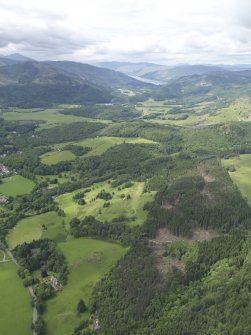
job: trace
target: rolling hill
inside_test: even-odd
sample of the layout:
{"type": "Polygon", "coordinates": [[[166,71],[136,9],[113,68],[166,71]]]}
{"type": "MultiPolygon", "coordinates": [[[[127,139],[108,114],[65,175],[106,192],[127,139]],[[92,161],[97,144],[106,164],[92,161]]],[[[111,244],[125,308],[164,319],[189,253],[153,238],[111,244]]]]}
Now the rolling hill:
{"type": "Polygon", "coordinates": [[[27,63],[22,63],[4,66],[0,67],[0,103],[3,105],[23,107],[41,107],[59,103],[88,103],[92,102],[101,103],[107,103],[111,101],[112,97],[112,91],[109,87],[105,87],[92,81],[86,80],[78,76],[50,66],[48,64],[36,62],[25,62],[27,63]]]}
{"type": "Polygon", "coordinates": [[[240,92],[245,94],[250,91],[251,77],[251,70],[239,71],[233,71],[221,70],[199,75],[192,75],[170,80],[167,84],[159,87],[155,89],[155,95],[154,95],[157,100],[174,99],[182,99],[185,97],[198,96],[202,96],[211,98],[218,99],[218,96],[224,97],[226,95],[232,95],[233,99],[237,97],[240,92]]]}
{"type": "Polygon", "coordinates": [[[122,72],[123,73],[132,76],[144,77],[147,73],[151,73],[156,71],[160,71],[164,70],[168,68],[167,66],[158,64],[143,62],[138,63],[126,62],[119,62],[113,61],[111,62],[103,62],[96,64],[99,66],[110,69],[122,72]]]}
{"type": "Polygon", "coordinates": [[[72,62],[68,61],[53,61],[45,63],[54,68],[59,69],[78,76],[82,79],[97,83],[101,85],[109,86],[113,88],[141,88],[147,86],[151,86],[150,84],[146,84],[128,76],[117,71],[100,67],[93,66],[88,64],[72,62]]]}
{"type": "Polygon", "coordinates": [[[118,88],[132,89],[151,88],[152,84],[144,83],[119,72],[107,69],[97,67],[86,64],[65,61],[59,62],[41,62],[33,61],[21,62],[13,64],[14,60],[3,58],[2,64],[0,60],[0,89],[0,104],[9,106],[30,107],[41,107],[61,103],[75,103],[79,104],[88,103],[110,103],[118,88]]]}
{"type": "Polygon", "coordinates": [[[36,61],[32,59],[22,55],[18,53],[14,53],[7,56],[0,55],[0,66],[10,65],[22,63],[28,62],[32,62],[36,61]]]}
{"type": "Polygon", "coordinates": [[[180,66],[175,66],[167,68],[155,70],[155,71],[145,73],[143,76],[146,78],[153,80],[157,80],[166,82],[172,79],[175,79],[180,78],[185,76],[198,75],[208,74],[212,72],[220,71],[223,69],[222,68],[218,66],[208,65],[178,65],[180,66]]]}

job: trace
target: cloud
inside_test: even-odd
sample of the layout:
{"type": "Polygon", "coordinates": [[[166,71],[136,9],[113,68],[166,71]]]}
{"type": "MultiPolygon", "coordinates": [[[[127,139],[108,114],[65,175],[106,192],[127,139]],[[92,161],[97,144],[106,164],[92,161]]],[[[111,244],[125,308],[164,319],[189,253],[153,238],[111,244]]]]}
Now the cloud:
{"type": "Polygon", "coordinates": [[[35,0],[0,0],[0,53],[5,54],[13,52],[20,52],[28,56],[40,59],[70,59],[80,61],[113,60],[148,61],[167,63],[219,63],[250,62],[251,50],[251,21],[250,16],[251,4],[245,0],[212,0],[208,1],[188,0],[126,0],[70,0],[39,1],[35,0]]]}

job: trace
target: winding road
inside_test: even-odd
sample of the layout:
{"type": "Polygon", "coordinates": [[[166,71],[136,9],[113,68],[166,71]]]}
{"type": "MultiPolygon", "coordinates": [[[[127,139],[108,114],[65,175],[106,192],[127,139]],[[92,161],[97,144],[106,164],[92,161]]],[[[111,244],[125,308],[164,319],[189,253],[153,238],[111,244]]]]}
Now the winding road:
{"type": "MultiPolygon", "coordinates": [[[[31,297],[32,301],[32,322],[33,326],[34,326],[38,318],[38,314],[37,309],[35,305],[36,301],[36,296],[32,287],[33,286],[28,286],[27,288],[31,297]]],[[[0,250],[2,249],[4,253],[5,254],[4,259],[5,262],[9,260],[5,260],[6,255],[9,256],[10,260],[15,264],[18,269],[20,266],[17,261],[14,257],[11,251],[7,248],[0,242],[0,250]]],[[[37,334],[34,328],[32,331],[32,335],[37,335],[37,334]]]]}

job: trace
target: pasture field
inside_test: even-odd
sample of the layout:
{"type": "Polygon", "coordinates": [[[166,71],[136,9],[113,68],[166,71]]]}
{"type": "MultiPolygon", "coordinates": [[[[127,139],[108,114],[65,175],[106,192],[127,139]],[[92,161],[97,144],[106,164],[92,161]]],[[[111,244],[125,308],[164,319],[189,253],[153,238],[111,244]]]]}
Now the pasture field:
{"type": "Polygon", "coordinates": [[[42,110],[40,109],[19,109],[17,108],[10,112],[6,112],[2,113],[3,118],[8,121],[34,121],[41,122],[40,129],[50,128],[50,127],[62,124],[69,124],[75,122],[82,122],[86,121],[93,122],[101,122],[108,123],[111,121],[100,120],[83,117],[72,115],[65,115],[59,112],[64,108],[57,107],[59,108],[47,109],[42,110]]]}
{"type": "Polygon", "coordinates": [[[55,200],[59,203],[59,207],[63,209],[66,215],[66,222],[69,222],[73,217],[84,218],[85,216],[92,215],[97,219],[101,221],[109,221],[115,218],[117,218],[123,215],[129,218],[135,217],[134,221],[127,222],[128,224],[135,225],[143,224],[147,216],[147,212],[143,210],[144,204],[153,200],[155,192],[148,192],[144,193],[144,187],[145,183],[141,182],[136,182],[129,188],[120,189],[116,188],[112,188],[108,182],[97,184],[84,196],[86,203],[85,205],[80,205],[73,200],[73,196],[84,189],[61,195],[55,200]],[[103,189],[114,197],[110,201],[110,206],[106,208],[103,207],[106,201],[102,199],[95,199],[99,192],[103,189]],[[127,195],[130,195],[131,199],[126,199],[127,195]]]}
{"type": "Polygon", "coordinates": [[[57,187],[57,184],[61,184],[67,182],[68,182],[72,179],[70,178],[75,176],[75,174],[70,171],[69,172],[65,172],[61,174],[57,175],[48,175],[44,176],[40,175],[36,175],[36,178],[37,182],[41,182],[46,181],[52,184],[51,186],[56,187],[57,187]],[[55,180],[57,180],[57,183],[54,183],[55,180]]]}
{"type": "Polygon", "coordinates": [[[35,183],[32,181],[19,175],[16,175],[5,178],[2,179],[2,183],[0,185],[0,193],[1,193],[6,196],[15,196],[27,194],[31,192],[35,186],[35,183]]]}
{"type": "Polygon", "coordinates": [[[62,161],[68,161],[72,160],[76,157],[71,151],[67,150],[62,150],[64,151],[55,151],[46,153],[41,156],[41,162],[46,165],[53,165],[58,163],[62,161]]]}
{"type": "Polygon", "coordinates": [[[0,295],[1,299],[0,308],[0,334],[9,335],[17,334],[20,335],[31,335],[32,312],[31,303],[30,297],[27,289],[23,286],[22,282],[18,276],[16,266],[11,262],[6,262],[4,263],[0,263],[0,295]]]}
{"type": "Polygon", "coordinates": [[[65,255],[70,271],[67,284],[66,285],[61,292],[59,292],[55,298],[49,300],[46,305],[47,308],[44,316],[47,326],[47,335],[67,335],[72,334],[74,328],[82,319],[87,317],[88,313],[83,314],[83,317],[78,316],[76,309],[78,301],[82,298],[88,306],[90,297],[94,286],[116,263],[125,253],[126,249],[117,244],[97,240],[82,238],[78,239],[73,239],[63,243],[59,243],[58,247],[65,255]]]}
{"type": "Polygon", "coordinates": [[[170,104],[170,105],[164,101],[155,101],[151,99],[137,106],[137,110],[142,111],[143,116],[149,116],[157,114],[157,118],[153,117],[146,120],[149,122],[152,122],[162,124],[168,124],[180,126],[202,126],[220,123],[244,121],[250,121],[249,116],[251,105],[249,101],[245,98],[241,98],[232,103],[228,106],[223,108],[218,108],[214,106],[212,102],[206,102],[200,103],[190,106],[170,104]],[[172,108],[181,108],[183,111],[177,114],[172,114],[171,111],[172,108]],[[177,117],[187,115],[189,116],[185,120],[174,119],[179,118],[177,117]],[[175,118],[172,120],[169,118],[175,118]]]}
{"type": "MultiPolygon", "coordinates": [[[[89,148],[93,149],[84,155],[85,157],[92,156],[100,155],[107,151],[110,148],[115,145],[118,145],[123,143],[140,144],[156,144],[156,142],[146,139],[138,137],[133,138],[111,137],[101,136],[103,137],[90,138],[79,141],[67,143],[68,144],[74,144],[79,145],[85,147],[91,147],[89,148]]],[[[58,144],[54,146],[55,149],[59,149],[65,146],[67,144],[65,143],[63,144],[58,144]]]]}
{"type": "Polygon", "coordinates": [[[17,224],[9,233],[7,236],[7,242],[10,249],[12,249],[16,246],[21,244],[25,242],[30,242],[34,240],[37,240],[41,238],[47,238],[51,239],[55,241],[63,241],[66,237],[66,233],[64,227],[62,223],[64,218],[58,216],[56,212],[48,212],[43,214],[42,214],[22,219],[17,224]],[[45,225],[46,230],[42,230],[42,225],[45,225]]]}
{"type": "Polygon", "coordinates": [[[242,194],[248,200],[250,207],[251,205],[251,154],[246,154],[226,159],[222,159],[222,163],[226,168],[230,167],[234,167],[236,171],[232,172],[229,171],[229,174],[234,183],[237,185],[240,190],[242,194]]]}

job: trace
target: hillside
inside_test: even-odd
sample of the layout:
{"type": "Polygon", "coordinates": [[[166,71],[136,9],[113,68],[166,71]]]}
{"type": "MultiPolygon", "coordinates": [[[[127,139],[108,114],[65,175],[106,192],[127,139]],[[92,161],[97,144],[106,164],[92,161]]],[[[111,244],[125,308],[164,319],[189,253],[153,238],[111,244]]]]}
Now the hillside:
{"type": "Polygon", "coordinates": [[[122,72],[123,73],[131,76],[146,77],[147,79],[147,74],[156,71],[164,71],[167,67],[168,66],[158,64],[143,62],[136,63],[128,62],[118,62],[112,61],[114,62],[103,62],[96,64],[99,66],[110,69],[122,72]]]}
{"type": "Polygon", "coordinates": [[[112,98],[111,89],[97,84],[93,81],[86,80],[78,76],[53,67],[47,64],[36,62],[25,62],[27,63],[16,64],[0,67],[0,104],[23,107],[39,107],[46,106],[57,103],[71,103],[110,102],[112,98]]]}
{"type": "Polygon", "coordinates": [[[29,62],[34,62],[34,60],[28,57],[24,56],[23,55],[18,53],[14,53],[6,56],[0,55],[0,66],[10,65],[22,63],[29,62]]]}
{"type": "Polygon", "coordinates": [[[158,69],[154,71],[148,72],[143,75],[144,77],[149,79],[162,81],[166,82],[172,79],[175,79],[186,76],[197,75],[209,74],[212,72],[220,71],[223,69],[222,68],[218,66],[208,65],[178,65],[180,66],[175,66],[167,68],[162,69],[158,69]]]}
{"type": "Polygon", "coordinates": [[[251,82],[251,70],[239,71],[233,71],[221,70],[199,75],[185,76],[177,79],[173,79],[169,81],[166,85],[161,86],[155,89],[154,97],[159,100],[172,99],[183,99],[186,97],[196,96],[205,99],[211,97],[211,99],[219,99],[220,95],[223,99],[226,95],[230,97],[232,93],[233,94],[232,98],[235,98],[242,93],[246,93],[249,92],[249,85],[251,82]]]}
{"type": "Polygon", "coordinates": [[[101,85],[107,85],[114,88],[136,88],[151,87],[150,84],[143,83],[135,79],[128,76],[117,71],[112,70],[94,66],[87,64],[73,62],[67,61],[59,61],[55,62],[47,62],[51,67],[59,69],[78,76],[85,80],[97,83],[101,85]]]}
{"type": "Polygon", "coordinates": [[[4,66],[13,64],[17,63],[13,60],[9,59],[2,56],[0,56],[0,66],[4,66]]]}
{"type": "MultiPolygon", "coordinates": [[[[119,93],[117,89],[137,89],[150,88],[154,85],[144,83],[119,72],[107,69],[97,67],[86,64],[71,62],[37,62],[31,61],[15,63],[17,62],[6,58],[0,59],[0,103],[7,106],[32,107],[41,107],[61,103],[74,103],[78,104],[89,103],[110,103],[112,99],[115,95],[119,97],[119,93]]],[[[21,56],[13,58],[21,59],[21,56]]]]}
{"type": "Polygon", "coordinates": [[[14,62],[19,63],[32,62],[36,61],[35,60],[29,57],[27,57],[19,53],[15,53],[5,56],[6,59],[11,60],[14,62]]]}
{"type": "Polygon", "coordinates": [[[54,84],[75,85],[79,84],[83,82],[79,77],[72,75],[61,70],[56,69],[46,64],[41,63],[37,62],[25,62],[27,63],[9,65],[0,68],[0,85],[2,86],[12,84],[54,84]]]}

